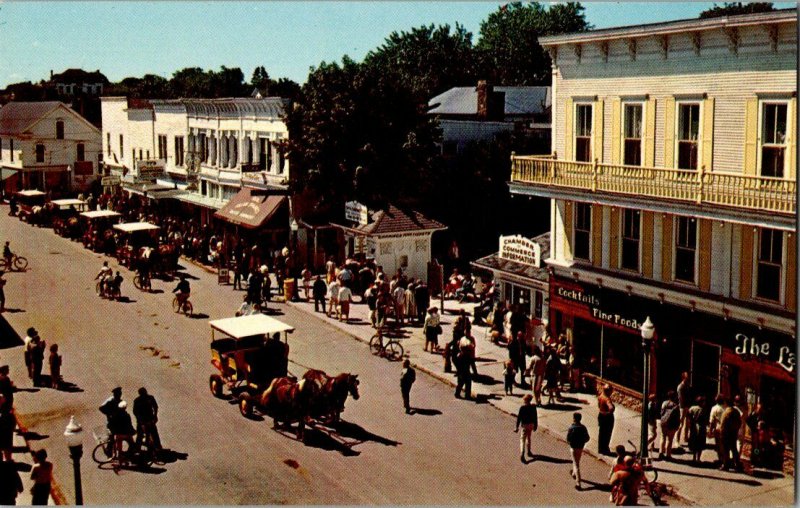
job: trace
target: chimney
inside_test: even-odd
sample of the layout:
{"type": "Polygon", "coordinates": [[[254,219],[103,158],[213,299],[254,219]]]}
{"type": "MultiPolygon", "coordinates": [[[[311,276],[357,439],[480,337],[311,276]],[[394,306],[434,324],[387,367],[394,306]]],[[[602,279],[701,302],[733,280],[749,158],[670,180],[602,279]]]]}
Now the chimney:
{"type": "Polygon", "coordinates": [[[54,79],[53,78],[53,74],[54,75],[52,68],[50,71],[50,80],[54,79]]]}
{"type": "Polygon", "coordinates": [[[493,89],[492,85],[488,84],[487,80],[479,80],[476,88],[477,92],[477,117],[481,120],[486,120],[489,115],[489,102],[493,89]]]}

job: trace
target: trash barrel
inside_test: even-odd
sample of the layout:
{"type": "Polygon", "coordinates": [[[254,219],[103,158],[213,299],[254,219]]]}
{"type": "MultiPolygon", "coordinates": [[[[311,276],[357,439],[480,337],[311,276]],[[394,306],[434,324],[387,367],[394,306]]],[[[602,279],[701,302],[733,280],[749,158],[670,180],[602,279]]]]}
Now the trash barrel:
{"type": "Polygon", "coordinates": [[[284,280],[284,298],[286,302],[288,302],[293,299],[294,294],[295,290],[295,280],[292,278],[288,278],[284,280]]]}

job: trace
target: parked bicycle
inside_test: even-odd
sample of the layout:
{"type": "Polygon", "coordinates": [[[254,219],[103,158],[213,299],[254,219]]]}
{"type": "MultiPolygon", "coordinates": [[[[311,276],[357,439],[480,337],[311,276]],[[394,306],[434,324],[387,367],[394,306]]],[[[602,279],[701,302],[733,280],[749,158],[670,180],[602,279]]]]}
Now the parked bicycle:
{"type": "Polygon", "coordinates": [[[390,361],[399,361],[404,355],[404,347],[399,343],[398,338],[390,337],[388,341],[384,344],[382,328],[378,328],[375,335],[372,336],[369,344],[372,354],[386,358],[390,361]]]}
{"type": "Polygon", "coordinates": [[[101,426],[93,429],[93,436],[97,444],[93,450],[92,455],[93,460],[101,466],[111,464],[112,468],[116,470],[124,466],[132,465],[136,467],[150,467],[156,460],[157,451],[153,447],[146,444],[139,447],[134,446],[132,447],[125,441],[122,442],[123,449],[119,453],[115,453],[113,437],[106,426],[101,426]]]}
{"type": "Polygon", "coordinates": [[[0,258],[0,270],[7,271],[25,271],[28,266],[28,260],[24,257],[13,254],[11,258],[6,258],[4,257],[0,258]]]}
{"type": "Polygon", "coordinates": [[[632,455],[635,459],[634,468],[642,471],[642,480],[639,487],[641,491],[648,495],[656,506],[661,506],[665,504],[662,498],[666,491],[666,486],[662,483],[657,482],[658,474],[658,470],[653,467],[652,464],[642,464],[640,455],[635,445],[632,441],[628,440],[628,444],[633,448],[632,455]]]}

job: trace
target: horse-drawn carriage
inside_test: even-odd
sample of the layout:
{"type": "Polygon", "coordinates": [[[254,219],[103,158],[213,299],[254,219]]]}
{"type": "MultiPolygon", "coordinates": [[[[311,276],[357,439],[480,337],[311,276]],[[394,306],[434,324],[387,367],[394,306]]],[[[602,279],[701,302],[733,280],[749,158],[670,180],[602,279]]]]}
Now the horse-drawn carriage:
{"type": "Polygon", "coordinates": [[[117,243],[116,256],[118,262],[122,265],[130,269],[135,268],[137,262],[141,253],[148,248],[154,248],[158,247],[157,232],[161,227],[145,222],[135,222],[131,223],[116,224],[112,227],[119,238],[117,243]]]}
{"type": "Polygon", "coordinates": [[[50,224],[58,235],[69,238],[73,240],[77,239],[80,235],[79,213],[84,212],[86,208],[86,202],[78,199],[60,199],[51,201],[46,207],[50,209],[50,224]]]}
{"type": "Polygon", "coordinates": [[[18,206],[17,216],[23,221],[33,224],[37,224],[37,217],[43,209],[46,202],[47,193],[37,190],[24,190],[16,193],[16,198],[18,206]]]}
{"type": "Polygon", "coordinates": [[[82,224],[82,240],[84,247],[88,248],[95,252],[102,252],[108,254],[114,254],[116,250],[116,243],[111,225],[119,220],[121,216],[118,212],[107,210],[98,210],[80,213],[82,224]]]}

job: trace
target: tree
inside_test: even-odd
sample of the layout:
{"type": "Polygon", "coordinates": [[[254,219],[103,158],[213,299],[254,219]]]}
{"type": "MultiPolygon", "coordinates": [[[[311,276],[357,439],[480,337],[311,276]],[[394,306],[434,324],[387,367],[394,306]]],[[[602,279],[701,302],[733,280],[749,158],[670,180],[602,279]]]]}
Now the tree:
{"type": "Polygon", "coordinates": [[[224,97],[241,97],[249,94],[244,83],[244,75],[241,69],[238,67],[229,68],[223,65],[218,72],[208,71],[211,88],[211,97],[219,98],[224,97]]]}
{"type": "Polygon", "coordinates": [[[742,2],[725,2],[721,7],[715,3],[713,7],[702,12],[698,17],[703,19],[733,15],[758,13],[774,11],[775,9],[772,2],[756,2],[743,4],[742,2]]]}
{"type": "Polygon", "coordinates": [[[495,83],[510,86],[539,85],[550,85],[551,63],[549,57],[538,42],[539,36],[585,31],[592,27],[586,22],[583,5],[574,2],[552,5],[548,8],[538,2],[523,5],[519,1],[502,6],[481,23],[480,38],[476,46],[480,61],[481,76],[485,76],[495,83]]]}
{"type": "Polygon", "coordinates": [[[269,75],[264,66],[259,66],[254,69],[250,82],[250,86],[257,89],[266,95],[268,94],[268,90],[272,80],[269,75]]]}
{"type": "Polygon", "coordinates": [[[269,94],[271,96],[286,98],[294,100],[298,97],[301,92],[301,86],[294,81],[288,78],[281,78],[276,81],[271,81],[268,88],[269,94]]]}
{"type": "Polygon", "coordinates": [[[174,73],[170,81],[170,87],[174,97],[195,98],[212,97],[212,87],[210,77],[202,68],[196,67],[190,67],[179,70],[174,73]]]}

